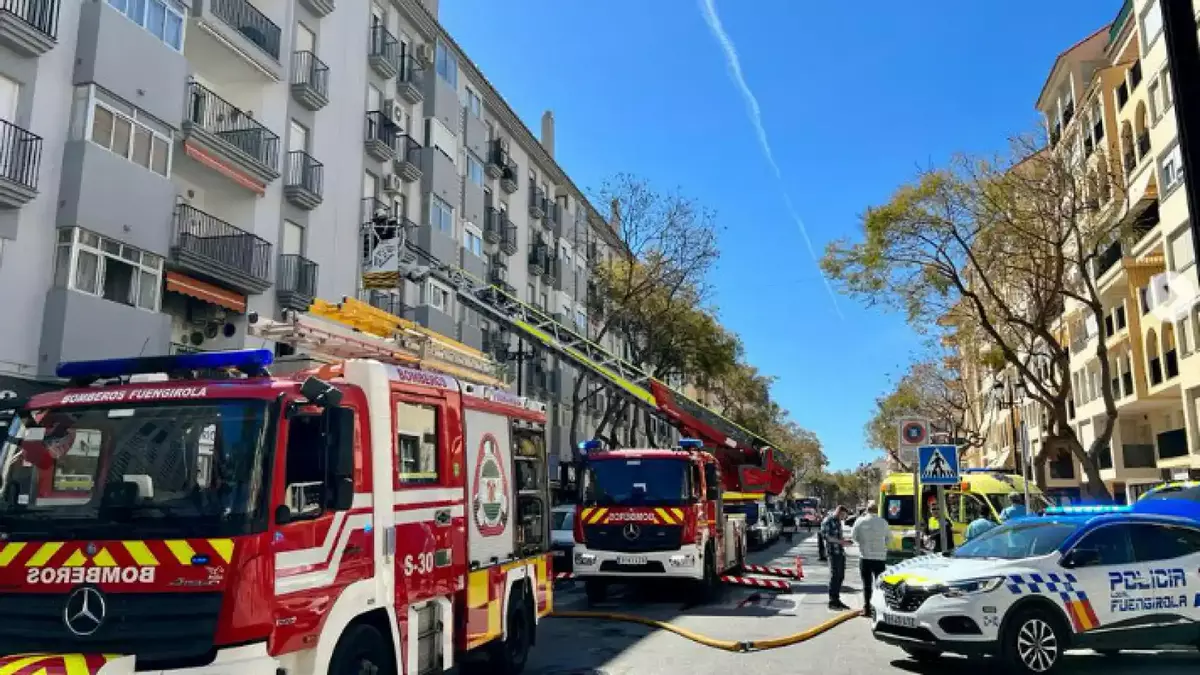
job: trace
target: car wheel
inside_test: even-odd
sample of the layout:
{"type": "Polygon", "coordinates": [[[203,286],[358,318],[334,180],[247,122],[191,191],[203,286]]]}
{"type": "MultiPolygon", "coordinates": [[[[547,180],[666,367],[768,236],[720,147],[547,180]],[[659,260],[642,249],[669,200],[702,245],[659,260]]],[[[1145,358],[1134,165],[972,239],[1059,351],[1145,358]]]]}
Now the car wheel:
{"type": "Polygon", "coordinates": [[[1010,623],[1003,637],[1002,656],[1013,672],[1035,673],[1042,674],[1051,672],[1058,666],[1066,646],[1066,633],[1057,619],[1044,610],[1032,609],[1018,614],[1010,623]]]}

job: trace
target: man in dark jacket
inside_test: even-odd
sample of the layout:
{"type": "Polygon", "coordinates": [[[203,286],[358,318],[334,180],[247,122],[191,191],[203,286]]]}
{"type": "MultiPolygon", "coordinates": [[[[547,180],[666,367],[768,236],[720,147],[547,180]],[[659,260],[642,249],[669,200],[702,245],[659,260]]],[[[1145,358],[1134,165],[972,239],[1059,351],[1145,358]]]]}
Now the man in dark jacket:
{"type": "Polygon", "coordinates": [[[842,522],[848,512],[845,506],[839,505],[822,521],[820,534],[824,537],[826,551],[828,555],[830,566],[829,602],[828,607],[832,610],[845,611],[851,609],[841,601],[840,596],[841,587],[844,579],[846,564],[845,546],[850,543],[844,536],[842,522]]]}

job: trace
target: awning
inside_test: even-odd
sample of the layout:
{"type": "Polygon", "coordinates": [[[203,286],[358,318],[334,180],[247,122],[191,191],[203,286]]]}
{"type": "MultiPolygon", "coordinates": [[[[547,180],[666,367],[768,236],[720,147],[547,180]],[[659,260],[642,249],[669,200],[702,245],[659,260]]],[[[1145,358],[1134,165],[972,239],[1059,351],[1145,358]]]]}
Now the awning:
{"type": "Polygon", "coordinates": [[[166,272],[166,290],[186,295],[240,313],[246,312],[247,300],[245,296],[190,277],[176,272],[166,272]]]}

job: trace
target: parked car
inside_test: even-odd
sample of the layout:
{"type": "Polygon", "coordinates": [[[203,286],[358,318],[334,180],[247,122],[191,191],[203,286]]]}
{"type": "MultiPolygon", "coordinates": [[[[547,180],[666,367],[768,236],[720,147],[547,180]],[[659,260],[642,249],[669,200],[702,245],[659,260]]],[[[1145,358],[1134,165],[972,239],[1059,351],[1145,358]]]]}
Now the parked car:
{"type": "Polygon", "coordinates": [[[554,570],[565,572],[571,571],[573,562],[574,536],[573,528],[575,509],[575,505],[569,504],[553,507],[551,511],[551,548],[554,570]]]}

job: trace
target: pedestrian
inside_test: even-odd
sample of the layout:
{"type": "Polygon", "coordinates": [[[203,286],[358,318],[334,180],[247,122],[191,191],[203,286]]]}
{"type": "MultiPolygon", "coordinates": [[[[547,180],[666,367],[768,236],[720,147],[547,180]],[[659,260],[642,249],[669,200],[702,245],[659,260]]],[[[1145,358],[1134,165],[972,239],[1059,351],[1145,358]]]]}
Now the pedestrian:
{"type": "Polygon", "coordinates": [[[969,541],[974,539],[997,526],[995,522],[981,514],[977,519],[971,522],[968,526],[964,534],[964,539],[969,541]]]}
{"type": "Polygon", "coordinates": [[[872,500],[868,502],[867,507],[852,528],[850,538],[859,546],[860,573],[863,589],[864,603],[862,612],[864,616],[873,616],[871,601],[875,582],[886,566],[887,545],[890,538],[890,529],[886,521],[877,515],[876,503],[872,500]]]}
{"type": "Polygon", "coordinates": [[[852,542],[844,538],[842,522],[848,512],[844,505],[840,505],[826,517],[821,526],[821,533],[824,537],[826,550],[830,564],[829,609],[843,611],[851,609],[841,601],[840,594],[842,584],[844,580],[846,561],[845,546],[852,542]]]}
{"type": "Polygon", "coordinates": [[[1009,498],[1010,505],[1004,509],[1000,515],[1001,522],[1006,522],[1011,519],[1021,518],[1027,516],[1027,510],[1024,501],[1024,495],[1014,492],[1009,494],[1009,498]]]}

